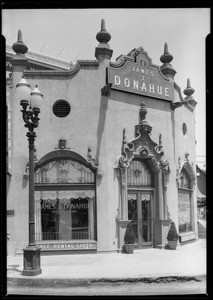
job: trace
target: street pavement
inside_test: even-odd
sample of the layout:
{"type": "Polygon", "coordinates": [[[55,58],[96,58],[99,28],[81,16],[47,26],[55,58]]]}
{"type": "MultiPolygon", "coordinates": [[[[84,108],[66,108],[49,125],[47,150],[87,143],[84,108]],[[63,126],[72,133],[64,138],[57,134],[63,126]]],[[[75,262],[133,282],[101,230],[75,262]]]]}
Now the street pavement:
{"type": "Polygon", "coordinates": [[[148,280],[153,281],[160,278],[188,278],[206,275],[206,239],[201,239],[184,245],[178,245],[177,250],[151,248],[147,249],[135,250],[133,254],[112,253],[81,254],[41,256],[41,263],[42,273],[37,276],[23,276],[21,272],[23,268],[23,256],[7,256],[7,281],[8,285],[17,286],[41,286],[45,287],[58,286],[78,286],[90,284],[92,282],[135,281],[135,282],[148,280]]]}

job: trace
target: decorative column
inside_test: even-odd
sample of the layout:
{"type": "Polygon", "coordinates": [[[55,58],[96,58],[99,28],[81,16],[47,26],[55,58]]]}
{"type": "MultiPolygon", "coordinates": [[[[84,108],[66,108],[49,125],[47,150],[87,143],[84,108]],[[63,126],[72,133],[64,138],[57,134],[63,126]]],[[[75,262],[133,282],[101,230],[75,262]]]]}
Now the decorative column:
{"type": "Polygon", "coordinates": [[[167,198],[167,188],[169,177],[170,170],[168,161],[164,161],[162,159],[160,163],[161,165],[163,181],[164,203],[164,211],[163,209],[164,215],[164,219],[168,219],[168,215],[167,198]]]}
{"type": "MultiPolygon", "coordinates": [[[[127,165],[127,161],[125,158],[125,156],[121,156],[119,160],[120,173],[121,191],[121,220],[128,220],[128,215],[127,210],[128,212],[127,205],[127,165]]],[[[122,149],[122,154],[125,155],[125,154],[124,150],[127,143],[126,138],[126,131],[127,130],[123,129],[122,149]]]]}
{"type": "Polygon", "coordinates": [[[158,197],[159,213],[159,219],[163,219],[163,192],[162,177],[162,172],[160,169],[157,175],[158,179],[158,197]]]}

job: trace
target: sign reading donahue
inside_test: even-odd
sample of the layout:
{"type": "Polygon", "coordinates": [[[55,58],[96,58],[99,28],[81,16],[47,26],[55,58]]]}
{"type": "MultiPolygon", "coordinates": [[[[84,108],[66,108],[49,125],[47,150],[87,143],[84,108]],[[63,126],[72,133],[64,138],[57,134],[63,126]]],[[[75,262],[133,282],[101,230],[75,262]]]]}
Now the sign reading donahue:
{"type": "Polygon", "coordinates": [[[108,69],[108,83],[112,84],[111,88],[113,89],[120,90],[145,96],[157,98],[165,100],[172,101],[174,96],[174,85],[168,79],[164,77],[160,70],[158,66],[152,64],[150,59],[147,54],[142,48],[132,50],[127,57],[123,55],[117,59],[116,63],[112,63],[108,69]]]}

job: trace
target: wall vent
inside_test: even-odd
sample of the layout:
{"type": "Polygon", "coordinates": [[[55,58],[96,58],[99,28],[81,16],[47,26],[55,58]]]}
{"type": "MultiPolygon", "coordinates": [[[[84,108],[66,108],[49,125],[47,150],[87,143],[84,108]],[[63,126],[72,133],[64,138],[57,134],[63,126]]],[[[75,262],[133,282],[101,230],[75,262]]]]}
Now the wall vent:
{"type": "Polygon", "coordinates": [[[53,107],[53,111],[54,115],[56,115],[58,117],[63,118],[65,117],[70,113],[71,109],[70,105],[67,101],[63,100],[58,100],[54,103],[53,107]]]}

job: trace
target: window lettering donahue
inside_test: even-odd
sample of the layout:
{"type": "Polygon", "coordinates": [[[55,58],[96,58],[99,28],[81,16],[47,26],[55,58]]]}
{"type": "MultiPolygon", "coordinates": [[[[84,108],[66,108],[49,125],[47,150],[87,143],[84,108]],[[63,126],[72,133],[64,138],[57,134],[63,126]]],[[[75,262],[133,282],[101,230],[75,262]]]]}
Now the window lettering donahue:
{"type": "Polygon", "coordinates": [[[68,184],[77,183],[94,183],[95,181],[94,172],[90,169],[82,164],[78,162],[70,160],[60,159],[62,160],[58,160],[52,161],[46,164],[40,168],[35,172],[35,183],[42,184],[52,183],[53,184],[70,183],[68,184]]]}
{"type": "Polygon", "coordinates": [[[152,186],[152,176],[148,169],[144,163],[144,162],[137,160],[133,160],[127,172],[127,181],[129,186],[145,186],[147,187],[152,186]]]}

